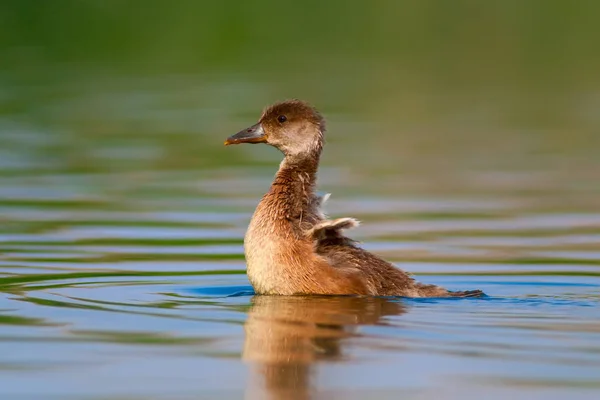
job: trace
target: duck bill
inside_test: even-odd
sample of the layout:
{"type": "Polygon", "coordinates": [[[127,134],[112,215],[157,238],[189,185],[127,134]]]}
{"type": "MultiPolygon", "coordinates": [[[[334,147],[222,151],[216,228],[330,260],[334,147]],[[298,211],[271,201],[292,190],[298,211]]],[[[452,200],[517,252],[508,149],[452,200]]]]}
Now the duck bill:
{"type": "Polygon", "coordinates": [[[258,123],[237,133],[227,138],[224,144],[227,146],[228,145],[244,143],[265,143],[267,138],[262,126],[260,123],[258,123]]]}

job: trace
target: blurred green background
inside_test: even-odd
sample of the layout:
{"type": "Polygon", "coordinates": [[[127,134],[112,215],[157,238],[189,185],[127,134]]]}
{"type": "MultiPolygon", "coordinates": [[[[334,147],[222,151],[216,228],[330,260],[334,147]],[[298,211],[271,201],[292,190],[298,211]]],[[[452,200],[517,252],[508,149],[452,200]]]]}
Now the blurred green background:
{"type": "MultiPolygon", "coordinates": [[[[3,146],[0,164],[6,174],[36,175],[59,172],[74,173],[192,171],[248,165],[272,165],[280,157],[271,148],[224,149],[223,138],[256,120],[262,108],[273,101],[294,97],[311,101],[329,117],[329,142],[323,164],[333,168],[345,168],[353,177],[336,181],[349,189],[375,190],[375,183],[363,178],[376,175],[389,185],[397,185],[390,193],[428,191],[495,190],[597,193],[600,102],[599,2],[590,1],[423,1],[323,2],[159,1],[22,0],[2,2],[0,10],[0,79],[3,146]],[[416,185],[398,187],[398,178],[416,185]]],[[[232,174],[242,177],[256,172],[241,169],[232,174]]]]}

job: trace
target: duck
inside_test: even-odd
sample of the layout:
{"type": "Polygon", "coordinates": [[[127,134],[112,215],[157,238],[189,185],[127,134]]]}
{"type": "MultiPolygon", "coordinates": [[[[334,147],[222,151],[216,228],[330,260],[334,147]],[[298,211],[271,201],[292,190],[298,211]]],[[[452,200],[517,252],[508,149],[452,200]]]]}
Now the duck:
{"type": "Polygon", "coordinates": [[[440,286],[418,282],[410,274],[360,246],[358,242],[347,236],[344,232],[359,226],[359,221],[348,217],[329,219],[322,208],[329,196],[319,196],[316,191],[317,174],[326,130],[325,119],[317,109],[307,102],[295,98],[272,104],[264,109],[257,123],[225,139],[225,146],[241,144],[265,144],[275,147],[283,154],[283,159],[269,189],[260,201],[254,212],[244,238],[244,251],[247,267],[247,276],[257,295],[333,295],[423,297],[478,297],[483,294],[480,290],[450,291],[440,286]]]}

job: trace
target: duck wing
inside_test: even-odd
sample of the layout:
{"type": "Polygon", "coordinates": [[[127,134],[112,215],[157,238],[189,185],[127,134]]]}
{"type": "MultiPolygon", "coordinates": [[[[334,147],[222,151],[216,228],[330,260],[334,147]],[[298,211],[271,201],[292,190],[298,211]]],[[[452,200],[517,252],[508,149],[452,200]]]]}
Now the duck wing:
{"type": "MultiPolygon", "coordinates": [[[[360,247],[356,241],[345,236],[343,231],[359,226],[359,221],[353,218],[324,219],[324,218],[309,229],[304,231],[308,238],[314,242],[316,253],[326,258],[332,266],[354,271],[367,286],[369,292],[373,295],[419,297],[485,297],[484,293],[479,290],[461,291],[451,292],[437,285],[425,284],[415,281],[411,275],[376,255],[360,247]]],[[[314,197],[315,210],[320,217],[324,216],[322,205],[330,195],[326,195],[322,197],[314,197]]]]}
{"type": "Polygon", "coordinates": [[[318,241],[329,238],[339,237],[341,235],[341,231],[354,228],[360,225],[359,221],[353,218],[340,218],[332,220],[325,220],[320,222],[316,224],[310,229],[306,233],[311,239],[318,241]]]}

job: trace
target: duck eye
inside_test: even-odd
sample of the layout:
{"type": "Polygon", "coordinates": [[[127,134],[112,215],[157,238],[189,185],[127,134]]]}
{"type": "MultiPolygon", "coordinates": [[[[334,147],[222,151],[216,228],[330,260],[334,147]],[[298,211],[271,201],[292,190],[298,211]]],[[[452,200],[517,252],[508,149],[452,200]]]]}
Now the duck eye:
{"type": "Polygon", "coordinates": [[[277,120],[281,123],[283,123],[287,121],[287,117],[285,115],[281,115],[277,117],[277,120]]]}

